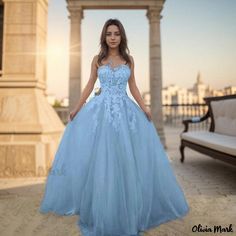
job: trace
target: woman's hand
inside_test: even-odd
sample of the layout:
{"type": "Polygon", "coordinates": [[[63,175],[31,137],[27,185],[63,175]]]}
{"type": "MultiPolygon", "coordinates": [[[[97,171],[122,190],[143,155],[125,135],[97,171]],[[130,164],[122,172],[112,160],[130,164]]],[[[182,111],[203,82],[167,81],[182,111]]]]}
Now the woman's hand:
{"type": "Polygon", "coordinates": [[[144,111],[144,112],[150,122],[152,119],[152,117],[151,112],[149,107],[146,107],[144,111]]]}
{"type": "Polygon", "coordinates": [[[69,114],[68,121],[72,121],[76,115],[78,111],[79,110],[76,109],[72,110],[69,114]]]}

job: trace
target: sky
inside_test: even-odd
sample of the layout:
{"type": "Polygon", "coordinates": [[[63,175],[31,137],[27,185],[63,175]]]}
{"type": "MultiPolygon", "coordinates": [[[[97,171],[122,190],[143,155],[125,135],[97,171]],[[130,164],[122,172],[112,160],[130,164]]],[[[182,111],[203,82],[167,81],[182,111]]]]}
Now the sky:
{"type": "MultiPolygon", "coordinates": [[[[183,87],[188,88],[192,87],[196,80],[197,74],[199,72],[204,83],[208,84],[215,89],[220,89],[230,85],[236,86],[236,0],[166,0],[162,11],[161,28],[162,75],[163,83],[163,87],[173,84],[183,87]]],[[[142,92],[149,90],[149,24],[146,14],[146,10],[85,10],[81,25],[82,49],[82,90],[89,79],[91,62],[94,55],[98,54],[100,34],[105,21],[110,18],[116,18],[120,20],[124,26],[128,40],[128,46],[135,63],[135,77],[138,88],[142,92]]],[[[48,17],[47,52],[47,94],[55,94],[58,99],[68,96],[69,78],[69,58],[70,22],[68,17],[69,13],[66,7],[66,0],[49,0],[48,17]]],[[[94,86],[99,88],[99,79],[94,86]]]]}

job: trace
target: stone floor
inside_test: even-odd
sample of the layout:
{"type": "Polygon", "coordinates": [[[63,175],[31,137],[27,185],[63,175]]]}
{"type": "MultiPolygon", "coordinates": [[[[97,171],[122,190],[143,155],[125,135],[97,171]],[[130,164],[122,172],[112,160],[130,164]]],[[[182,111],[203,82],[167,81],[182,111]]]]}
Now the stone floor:
{"type": "MultiPolygon", "coordinates": [[[[194,235],[198,236],[203,235],[236,235],[236,167],[221,162],[200,154],[189,149],[186,149],[186,159],[183,164],[179,162],[180,156],[178,150],[180,129],[165,127],[166,138],[168,147],[167,151],[170,159],[171,164],[178,180],[185,194],[190,207],[190,212],[183,218],[163,224],[158,227],[149,230],[143,235],[148,236],[183,236],[194,235]],[[228,227],[232,224],[233,233],[192,232],[192,227],[201,224],[203,228],[213,229],[215,226],[228,227]]],[[[43,194],[45,178],[31,178],[29,179],[0,179],[0,235],[7,236],[71,236],[80,235],[76,225],[77,216],[59,216],[52,214],[43,215],[38,212],[38,208],[43,194]]]]}

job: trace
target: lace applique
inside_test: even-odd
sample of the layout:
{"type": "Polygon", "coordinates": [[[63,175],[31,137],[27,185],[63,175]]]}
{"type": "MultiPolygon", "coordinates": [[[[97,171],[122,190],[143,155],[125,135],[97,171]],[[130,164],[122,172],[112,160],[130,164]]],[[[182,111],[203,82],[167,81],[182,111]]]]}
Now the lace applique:
{"type": "Polygon", "coordinates": [[[128,79],[130,75],[130,68],[126,65],[122,65],[112,68],[108,65],[104,65],[99,67],[98,71],[100,83],[101,85],[100,92],[95,95],[92,99],[91,103],[88,108],[88,110],[93,109],[92,119],[93,119],[92,131],[95,132],[99,122],[102,122],[101,120],[99,121],[99,113],[102,107],[104,108],[104,116],[101,114],[100,118],[103,116],[107,122],[111,123],[115,130],[115,131],[119,132],[120,128],[120,124],[122,117],[122,111],[121,111],[124,106],[124,101],[126,101],[127,112],[128,120],[128,125],[131,131],[135,131],[136,125],[136,117],[135,113],[132,109],[131,105],[132,101],[127,100],[128,96],[126,92],[126,87],[128,79]]]}
{"type": "Polygon", "coordinates": [[[105,108],[105,117],[112,125],[116,131],[119,131],[121,116],[121,107],[123,107],[123,101],[122,96],[118,95],[113,95],[110,97],[106,96],[104,100],[105,108]]]}
{"type": "Polygon", "coordinates": [[[137,124],[136,115],[134,111],[133,111],[131,106],[130,105],[131,101],[127,101],[126,103],[128,110],[127,109],[128,117],[128,123],[130,130],[135,132],[136,130],[136,122],[137,124]]]}
{"type": "Polygon", "coordinates": [[[94,113],[92,115],[93,124],[92,126],[92,130],[94,133],[98,124],[98,114],[102,106],[102,101],[101,97],[97,97],[100,95],[96,95],[90,100],[90,104],[86,104],[88,105],[88,110],[93,110],[94,113]]]}
{"type": "Polygon", "coordinates": [[[92,106],[89,107],[89,110],[93,108],[93,112],[94,112],[92,116],[93,122],[92,128],[93,132],[95,132],[99,122],[102,122],[101,120],[99,121],[99,112],[101,112],[101,108],[104,107],[104,115],[105,121],[110,123],[116,132],[119,132],[120,128],[120,124],[122,117],[122,110],[124,106],[124,102],[126,105],[127,113],[128,125],[129,129],[134,132],[136,132],[136,125],[137,121],[135,112],[130,103],[132,102],[121,96],[114,95],[110,97],[108,96],[104,96],[103,98],[94,100],[92,106]]]}

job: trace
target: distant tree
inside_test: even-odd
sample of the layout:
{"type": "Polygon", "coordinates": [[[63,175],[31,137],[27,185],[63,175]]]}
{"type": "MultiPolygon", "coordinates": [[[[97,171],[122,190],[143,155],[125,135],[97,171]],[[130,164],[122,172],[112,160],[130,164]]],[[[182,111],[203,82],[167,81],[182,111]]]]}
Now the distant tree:
{"type": "Polygon", "coordinates": [[[54,108],[58,107],[62,107],[61,102],[60,101],[56,99],[53,105],[53,107],[56,107],[54,108]]]}

